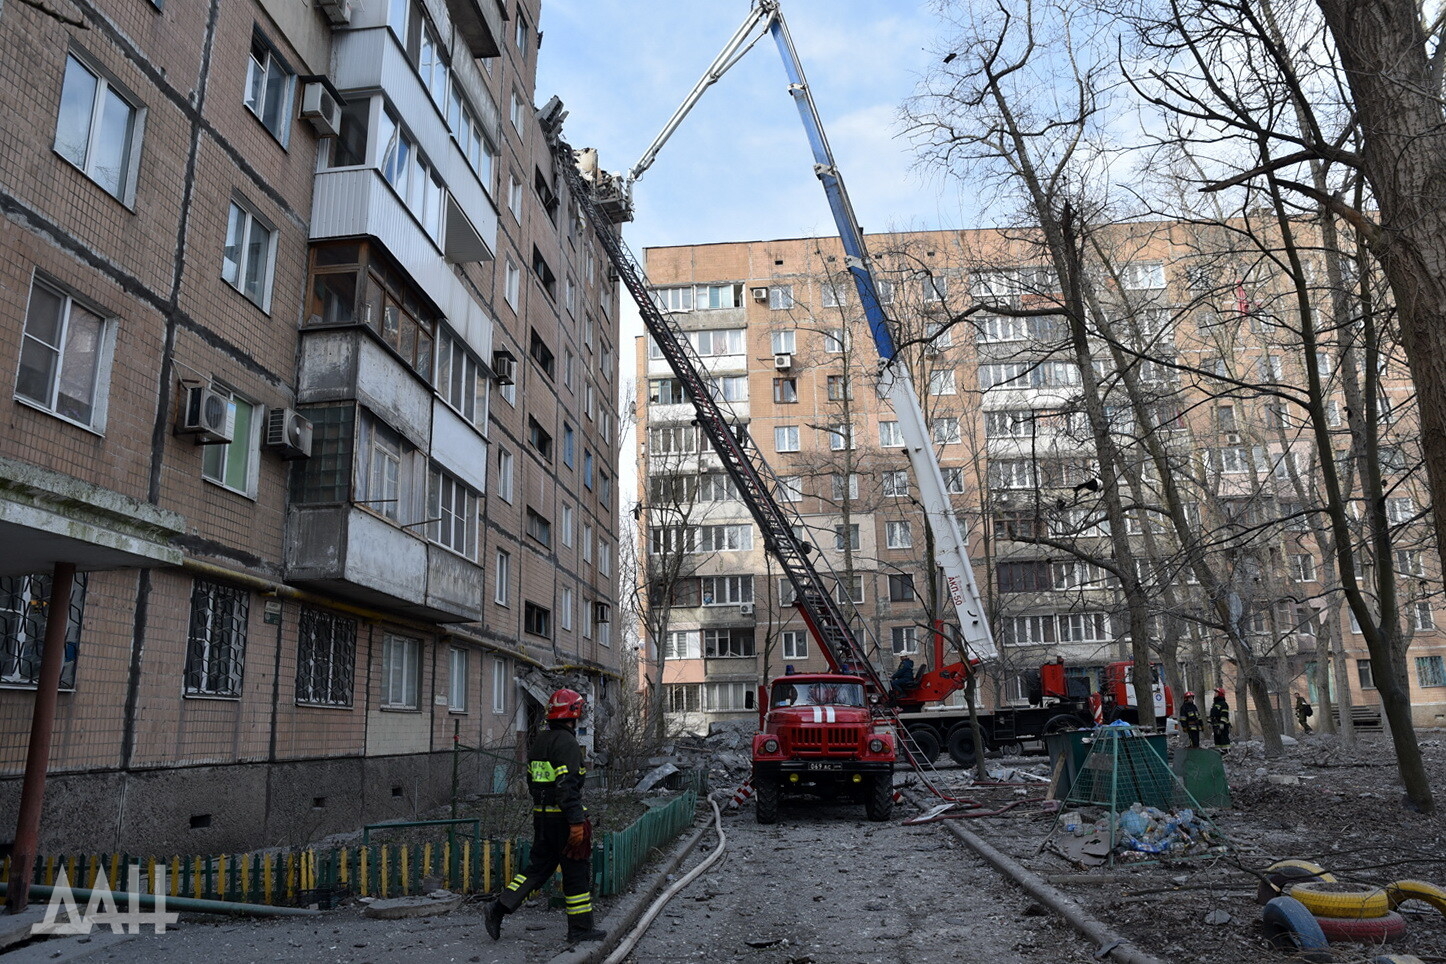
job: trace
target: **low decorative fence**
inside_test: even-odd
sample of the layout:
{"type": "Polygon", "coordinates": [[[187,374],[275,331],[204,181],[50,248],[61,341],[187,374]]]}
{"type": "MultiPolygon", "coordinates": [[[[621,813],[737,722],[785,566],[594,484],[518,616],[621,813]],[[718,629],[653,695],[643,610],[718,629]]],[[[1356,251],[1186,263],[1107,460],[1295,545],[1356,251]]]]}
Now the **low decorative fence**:
{"type": "MultiPolygon", "coordinates": [[[[149,891],[163,868],[169,895],[272,905],[331,905],[343,894],[386,898],[423,893],[437,886],[459,893],[495,893],[527,862],[530,849],[529,841],[481,839],[474,819],[458,821],[419,821],[369,826],[367,831],[394,830],[454,823],[474,825],[469,836],[452,833],[441,843],[365,843],[359,847],[250,854],[157,858],[121,854],[48,856],[37,860],[33,884],[55,886],[62,870],[71,887],[87,888],[103,877],[111,891],[123,891],[128,885],[132,865],[140,868],[143,888],[149,891]]],[[[692,823],[699,796],[690,789],[664,804],[651,808],[625,829],[600,835],[593,848],[594,895],[619,894],[653,850],[668,843],[692,823]]],[[[0,880],[9,879],[11,860],[0,861],[0,880]]]]}

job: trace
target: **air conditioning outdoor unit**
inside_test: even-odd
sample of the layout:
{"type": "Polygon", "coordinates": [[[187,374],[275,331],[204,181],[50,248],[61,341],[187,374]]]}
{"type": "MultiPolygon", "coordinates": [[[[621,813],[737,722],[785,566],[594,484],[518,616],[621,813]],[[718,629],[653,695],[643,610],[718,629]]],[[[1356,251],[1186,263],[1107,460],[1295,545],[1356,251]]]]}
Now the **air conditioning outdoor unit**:
{"type": "Polygon", "coordinates": [[[311,454],[313,435],[312,423],[295,410],[287,408],[272,408],[267,412],[265,447],[278,453],[284,460],[309,458],[311,454]]]}
{"type": "Polygon", "coordinates": [[[232,441],[234,432],[233,416],[229,398],[225,395],[216,391],[208,384],[182,385],[185,393],[179,420],[175,430],[178,435],[194,435],[196,444],[228,444],[232,441]]]}
{"type": "Polygon", "coordinates": [[[320,137],[327,138],[338,136],[341,119],[341,106],[321,82],[313,82],[305,85],[303,93],[301,117],[309,121],[320,137]]]}
{"type": "Polygon", "coordinates": [[[317,5],[333,25],[344,25],[350,23],[352,14],[352,5],[351,0],[317,0],[317,5]]]}
{"type": "Polygon", "coordinates": [[[774,366],[776,370],[784,371],[792,368],[792,354],[788,353],[780,353],[774,355],[774,366]]]}
{"type": "Polygon", "coordinates": [[[516,358],[511,352],[504,350],[498,350],[493,353],[492,369],[497,383],[503,386],[514,384],[515,380],[516,358]]]}
{"type": "Polygon", "coordinates": [[[751,292],[752,298],[756,301],[767,301],[769,294],[767,287],[752,287],[751,292]]]}
{"type": "Polygon", "coordinates": [[[1227,433],[1225,436],[1225,440],[1227,444],[1240,444],[1241,440],[1241,435],[1234,433],[1227,433]]]}
{"type": "Polygon", "coordinates": [[[752,616],[754,613],[754,603],[741,603],[739,609],[741,616],[752,616]]]}

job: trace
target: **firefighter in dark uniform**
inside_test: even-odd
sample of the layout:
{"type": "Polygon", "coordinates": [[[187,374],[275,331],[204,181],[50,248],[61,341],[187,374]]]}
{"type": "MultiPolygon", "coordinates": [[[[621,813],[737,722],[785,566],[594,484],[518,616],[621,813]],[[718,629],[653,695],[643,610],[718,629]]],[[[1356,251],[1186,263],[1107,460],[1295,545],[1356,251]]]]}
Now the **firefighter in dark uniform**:
{"type": "Polygon", "coordinates": [[[1199,748],[1203,726],[1203,720],[1195,699],[1195,692],[1187,691],[1184,695],[1184,701],[1181,706],[1179,718],[1183,729],[1189,739],[1191,748],[1199,748]]]}
{"type": "Polygon", "coordinates": [[[594,928],[591,895],[591,826],[586,816],[581,797],[585,774],[582,752],[574,733],[586,705],[583,696],[570,689],[560,689],[551,696],[547,712],[548,729],[536,737],[529,746],[527,780],[533,803],[534,831],[529,865],[509,882],[501,895],[485,911],[485,927],[492,940],[500,939],[502,918],[516,910],[530,893],[544,885],[560,865],[568,924],[567,943],[599,940],[606,936],[606,931],[594,928]]]}
{"type": "Polygon", "coordinates": [[[1230,708],[1226,699],[1226,692],[1224,687],[1218,687],[1215,692],[1209,716],[1214,744],[1224,754],[1230,743],[1230,708]]]}

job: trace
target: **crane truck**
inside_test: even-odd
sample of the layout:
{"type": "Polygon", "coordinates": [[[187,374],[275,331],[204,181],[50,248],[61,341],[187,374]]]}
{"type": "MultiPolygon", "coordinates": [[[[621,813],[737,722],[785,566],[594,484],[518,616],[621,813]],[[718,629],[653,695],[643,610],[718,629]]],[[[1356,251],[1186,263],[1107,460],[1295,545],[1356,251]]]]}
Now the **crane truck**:
{"type": "Polygon", "coordinates": [[[904,721],[922,711],[925,696],[935,701],[963,687],[974,667],[997,656],[960,522],[954,511],[913,382],[902,360],[880,298],[869,254],[778,1],[754,0],[749,14],[634,167],[623,176],[600,171],[593,151],[574,152],[560,137],[561,105],[554,101],[541,111],[558,155],[559,165],[618,276],[636,303],[646,329],[695,408],[697,426],[707,439],[762,534],[763,542],[794,589],[795,606],[831,669],[828,673],[778,678],[760,705],[760,732],[753,738],[753,778],[759,822],[774,822],[784,793],[853,794],[864,801],[870,820],[888,820],[892,806],[894,761],[900,755],[918,769],[927,763],[909,735],[930,733],[929,725],[904,721]],[[824,189],[881,365],[878,374],[879,395],[890,400],[918,486],[918,497],[934,536],[936,561],[957,619],[947,633],[958,658],[940,659],[916,681],[917,700],[897,701],[881,674],[882,652],[838,601],[821,576],[796,514],[787,505],[778,479],[749,438],[746,427],[726,412],[691,342],[654,301],[644,272],[614,228],[631,217],[631,189],[702,95],[766,33],[775,41],[813,155],[815,172],[824,189]]]}

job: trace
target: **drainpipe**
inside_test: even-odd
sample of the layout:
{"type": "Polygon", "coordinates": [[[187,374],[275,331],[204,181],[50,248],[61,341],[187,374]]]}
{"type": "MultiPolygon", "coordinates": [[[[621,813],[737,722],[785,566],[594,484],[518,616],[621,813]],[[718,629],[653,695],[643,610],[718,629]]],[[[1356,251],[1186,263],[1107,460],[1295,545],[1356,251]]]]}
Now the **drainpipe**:
{"type": "Polygon", "coordinates": [[[35,699],[12,856],[11,873],[6,902],[11,914],[21,913],[28,905],[29,890],[37,853],[43,801],[60,680],[63,669],[70,602],[76,567],[73,563],[58,562],[54,568],[47,614],[40,673],[35,699]]]}

